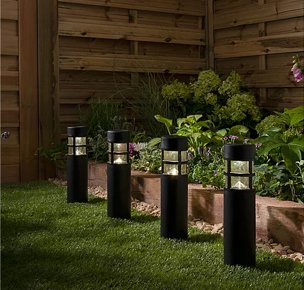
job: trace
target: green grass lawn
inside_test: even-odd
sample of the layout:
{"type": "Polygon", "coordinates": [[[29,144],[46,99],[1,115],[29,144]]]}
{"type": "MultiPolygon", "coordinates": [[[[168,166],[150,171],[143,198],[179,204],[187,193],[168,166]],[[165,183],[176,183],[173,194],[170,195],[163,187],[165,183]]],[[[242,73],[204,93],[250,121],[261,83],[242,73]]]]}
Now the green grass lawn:
{"type": "Polygon", "coordinates": [[[107,218],[106,201],[92,196],[87,204],[66,204],[66,189],[47,182],[20,185],[2,186],[2,234],[1,238],[2,266],[1,289],[82,289],[138,289],[142,290],[149,289],[273,289],[304,289],[304,266],[289,259],[283,259],[262,251],[257,251],[257,265],[256,269],[227,266],[223,264],[223,241],[221,237],[203,233],[195,229],[189,228],[189,239],[183,242],[160,238],[159,219],[145,214],[133,211],[131,221],[107,218]]]}

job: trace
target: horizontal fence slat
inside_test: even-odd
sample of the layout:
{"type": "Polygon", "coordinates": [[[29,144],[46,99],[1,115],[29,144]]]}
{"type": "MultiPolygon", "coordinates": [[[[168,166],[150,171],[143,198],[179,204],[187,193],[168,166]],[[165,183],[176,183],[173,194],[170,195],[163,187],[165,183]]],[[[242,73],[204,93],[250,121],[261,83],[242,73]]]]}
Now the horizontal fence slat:
{"type": "Polygon", "coordinates": [[[1,55],[8,55],[17,56],[18,54],[18,36],[4,35],[2,35],[1,38],[1,55]]]}
{"type": "Polygon", "coordinates": [[[277,1],[261,5],[257,3],[246,4],[235,7],[228,8],[227,6],[225,10],[219,11],[215,13],[214,18],[214,28],[219,29],[233,27],[248,24],[258,23],[278,20],[291,18],[296,17],[302,17],[304,9],[304,1],[292,0],[279,0],[277,1]]]}
{"type": "Polygon", "coordinates": [[[110,1],[106,0],[59,0],[59,5],[62,3],[74,3],[86,5],[92,5],[110,7],[129,9],[140,10],[152,11],[168,13],[181,14],[199,16],[205,16],[205,11],[204,9],[205,5],[205,0],[198,1],[192,0],[181,0],[177,1],[173,0],[156,0],[152,1],[148,0],[140,0],[142,1],[134,0],[114,0],[110,1]]]}
{"type": "Polygon", "coordinates": [[[18,91],[19,87],[19,72],[17,71],[1,71],[1,91],[18,91]]]}
{"type": "Polygon", "coordinates": [[[9,56],[1,55],[1,71],[18,71],[18,65],[19,67],[18,61],[18,57],[16,56],[9,56]]]}
{"type": "Polygon", "coordinates": [[[18,124],[19,120],[19,110],[18,108],[12,109],[14,108],[7,108],[9,109],[3,108],[2,107],[1,114],[1,126],[5,126],[3,124],[11,123],[12,124],[18,124]]]}
{"type": "Polygon", "coordinates": [[[117,39],[121,40],[140,41],[155,42],[200,45],[204,45],[204,31],[199,29],[189,29],[173,28],[169,27],[167,28],[155,26],[144,25],[140,25],[132,23],[127,24],[123,23],[119,23],[99,22],[98,24],[78,22],[74,19],[69,19],[65,18],[60,21],[59,28],[59,35],[64,36],[85,37],[94,38],[117,39]]]}
{"type": "Polygon", "coordinates": [[[304,48],[303,43],[304,36],[304,32],[297,32],[291,33],[278,35],[266,36],[257,38],[242,40],[232,40],[227,44],[223,44],[215,45],[215,58],[221,58],[238,57],[249,56],[262,55],[283,53],[296,52],[302,52],[304,48]]]}
{"type": "Polygon", "coordinates": [[[10,20],[18,20],[18,2],[16,1],[6,0],[2,0],[1,3],[1,19],[10,20]]]}
{"type": "Polygon", "coordinates": [[[81,70],[104,71],[114,71],[137,72],[149,72],[160,73],[164,72],[169,73],[174,73],[195,74],[202,70],[205,66],[205,61],[201,59],[163,58],[155,57],[153,59],[142,56],[126,55],[114,55],[112,56],[60,56],[59,63],[60,70],[81,70]]]}

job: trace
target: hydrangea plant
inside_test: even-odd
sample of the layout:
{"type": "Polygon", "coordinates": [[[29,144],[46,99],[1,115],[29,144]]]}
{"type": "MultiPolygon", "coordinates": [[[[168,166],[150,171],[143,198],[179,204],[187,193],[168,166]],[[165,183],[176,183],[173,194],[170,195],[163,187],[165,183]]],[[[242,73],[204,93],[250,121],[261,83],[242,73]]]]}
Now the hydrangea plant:
{"type": "Polygon", "coordinates": [[[170,84],[163,87],[162,93],[165,98],[172,102],[184,102],[186,110],[182,111],[188,115],[195,114],[202,114],[204,119],[208,119],[215,123],[217,128],[229,127],[237,124],[254,125],[261,119],[261,115],[255,99],[254,95],[248,91],[244,90],[241,78],[237,72],[233,71],[229,74],[227,78],[223,80],[212,70],[206,70],[199,73],[197,80],[189,84],[182,83],[176,80],[170,84]]]}

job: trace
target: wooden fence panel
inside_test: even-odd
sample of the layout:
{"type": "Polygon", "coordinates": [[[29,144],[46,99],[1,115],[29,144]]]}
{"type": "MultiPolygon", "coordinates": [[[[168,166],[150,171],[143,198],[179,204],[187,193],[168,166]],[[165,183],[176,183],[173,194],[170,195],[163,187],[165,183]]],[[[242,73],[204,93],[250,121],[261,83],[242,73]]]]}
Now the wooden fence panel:
{"type": "Polygon", "coordinates": [[[20,132],[19,128],[20,124],[19,87],[19,67],[18,60],[19,50],[18,43],[19,39],[18,30],[18,18],[19,10],[17,1],[3,0],[1,2],[1,133],[9,131],[10,135],[8,139],[1,139],[1,183],[20,182],[20,132]]]}
{"type": "Polygon", "coordinates": [[[147,0],[140,0],[142,1],[134,0],[116,0],[112,1],[104,0],[59,0],[59,2],[67,3],[89,5],[100,6],[110,8],[119,8],[139,10],[161,12],[175,14],[187,15],[204,16],[204,8],[205,1],[189,0],[182,0],[178,1],[174,0],[166,0],[168,1],[158,0],[153,1],[147,0]]]}
{"type": "MultiPolygon", "coordinates": [[[[59,83],[58,68],[58,59],[59,55],[58,50],[58,35],[57,0],[37,0],[37,10],[38,14],[37,18],[38,24],[38,62],[39,82],[38,86],[39,104],[39,146],[45,149],[49,149],[59,142],[59,100],[58,87],[59,83]]],[[[39,163],[39,177],[43,179],[54,176],[55,172],[54,164],[47,160],[40,158],[39,163]]]]}
{"type": "Polygon", "coordinates": [[[19,0],[19,33],[19,72],[20,76],[19,81],[20,91],[19,89],[20,111],[20,180],[22,181],[37,180],[39,176],[39,170],[37,150],[39,146],[39,132],[38,97],[38,88],[37,53],[37,4],[36,0],[19,0]]]}
{"type": "Polygon", "coordinates": [[[93,99],[98,98],[135,102],[137,97],[129,90],[138,84],[139,77],[144,73],[150,73],[172,75],[194,75],[206,67],[206,61],[201,52],[206,40],[204,27],[205,17],[205,2],[200,0],[180,1],[171,0],[141,1],[126,0],[106,1],[59,0],[58,5],[59,33],[60,105],[60,114],[61,132],[63,136],[66,130],[65,126],[79,122],[79,108],[93,99]]]}
{"type": "Polygon", "coordinates": [[[263,0],[255,1],[230,1],[216,0],[214,3],[214,43],[215,65],[217,72],[226,75],[233,69],[239,72],[247,85],[255,90],[260,101],[260,106],[270,110],[281,110],[285,107],[293,107],[304,103],[304,96],[303,83],[296,83],[290,70],[292,66],[292,56],[304,52],[304,2],[291,0],[275,0],[267,1],[263,0]]]}
{"type": "Polygon", "coordinates": [[[8,132],[10,137],[1,139],[1,183],[10,183],[34,180],[38,179],[38,158],[36,153],[39,145],[38,141],[39,129],[37,83],[38,85],[37,62],[37,43],[36,0],[1,0],[1,133],[8,132]]]}

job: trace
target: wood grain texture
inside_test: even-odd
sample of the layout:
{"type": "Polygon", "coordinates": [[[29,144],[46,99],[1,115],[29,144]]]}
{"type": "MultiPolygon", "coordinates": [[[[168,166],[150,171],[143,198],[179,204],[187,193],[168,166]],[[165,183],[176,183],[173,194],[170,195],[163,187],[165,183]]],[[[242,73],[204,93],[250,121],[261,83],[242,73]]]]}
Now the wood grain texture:
{"type": "Polygon", "coordinates": [[[18,164],[7,165],[1,164],[1,184],[12,183],[18,183],[20,180],[20,165],[18,164]]]}
{"type": "Polygon", "coordinates": [[[19,72],[17,71],[1,71],[1,90],[4,91],[18,91],[19,89],[19,72]]]}
{"type": "Polygon", "coordinates": [[[1,140],[1,183],[5,183],[20,182],[20,138],[19,131],[20,121],[19,98],[19,67],[18,60],[19,56],[18,17],[19,13],[18,2],[9,0],[2,0],[1,3],[1,132],[9,132],[10,134],[9,138],[1,140]]]}
{"type": "Polygon", "coordinates": [[[256,1],[244,0],[216,0],[214,4],[215,9],[214,16],[214,35],[215,43],[214,47],[216,71],[224,76],[229,74],[231,70],[235,70],[240,73],[246,86],[250,87],[255,93],[259,101],[259,105],[264,108],[270,110],[282,110],[286,107],[294,107],[304,103],[304,94],[303,83],[296,83],[290,70],[292,66],[292,56],[304,52],[304,2],[291,0],[260,0],[256,1]]]}
{"type": "MultiPolygon", "coordinates": [[[[58,57],[58,37],[57,0],[50,1],[38,0],[38,56],[39,86],[39,146],[47,149],[52,148],[53,145],[59,143],[59,98],[58,89],[59,80],[58,57]]],[[[39,178],[44,179],[55,176],[55,170],[54,165],[48,160],[40,158],[39,161],[39,178]]]]}
{"type": "Polygon", "coordinates": [[[13,35],[9,35],[3,34],[5,35],[1,35],[1,55],[11,55],[18,56],[18,36],[13,35]]]}
{"type": "Polygon", "coordinates": [[[283,34],[267,36],[261,36],[261,37],[243,40],[229,40],[230,43],[224,44],[215,45],[215,58],[224,58],[235,57],[248,56],[259,55],[274,54],[290,52],[295,52],[295,53],[303,51],[303,44],[304,32],[295,32],[293,33],[283,34]]]}
{"type": "Polygon", "coordinates": [[[90,23],[86,23],[78,21],[73,22],[73,19],[64,18],[60,22],[60,36],[67,36],[97,38],[112,39],[123,40],[156,42],[169,43],[203,45],[205,41],[203,37],[204,33],[201,29],[187,29],[156,26],[157,25],[152,26],[140,24],[130,23],[126,25],[125,23],[111,23],[109,26],[109,22],[90,23]]]}
{"type": "Polygon", "coordinates": [[[18,3],[17,1],[9,0],[2,0],[1,3],[1,19],[10,20],[18,20],[18,3]]]}
{"type": "Polygon", "coordinates": [[[214,51],[214,5],[212,0],[207,0],[206,5],[206,9],[207,11],[206,15],[206,20],[205,24],[207,28],[206,36],[207,40],[206,47],[206,54],[208,55],[207,60],[207,66],[212,69],[214,69],[214,56],[215,58],[214,51]]]}
{"type": "Polygon", "coordinates": [[[104,0],[59,0],[60,3],[75,3],[87,5],[93,5],[100,6],[121,8],[128,9],[143,10],[170,13],[190,15],[204,16],[204,7],[205,1],[187,0],[178,0],[180,1],[172,0],[154,0],[156,1],[143,0],[139,1],[135,0],[114,0],[110,1],[104,0]]]}
{"type": "Polygon", "coordinates": [[[5,154],[2,154],[1,163],[3,165],[17,165],[21,162],[20,161],[19,145],[5,145],[5,142],[3,142],[4,144],[2,149],[4,150],[5,154]]]}
{"type": "Polygon", "coordinates": [[[196,74],[205,67],[204,60],[188,58],[190,59],[157,57],[152,58],[144,56],[126,55],[119,55],[93,56],[92,54],[89,56],[60,56],[59,63],[60,69],[65,70],[80,70],[103,71],[107,71],[138,72],[171,73],[196,74]]]}
{"type": "Polygon", "coordinates": [[[217,11],[215,19],[214,24],[215,29],[218,29],[243,25],[257,23],[272,21],[286,19],[294,17],[302,17],[304,10],[304,2],[296,0],[278,0],[276,1],[272,1],[266,4],[261,5],[257,3],[240,4],[239,6],[231,7],[226,6],[226,7],[218,11],[217,11]]]}
{"type": "Polygon", "coordinates": [[[20,181],[38,180],[38,159],[36,154],[39,144],[38,133],[39,127],[37,86],[38,88],[37,77],[37,13],[36,0],[19,0],[19,10],[20,14],[19,25],[20,36],[19,43],[20,52],[19,57],[19,64],[20,70],[19,74],[20,98],[20,181]]]}

